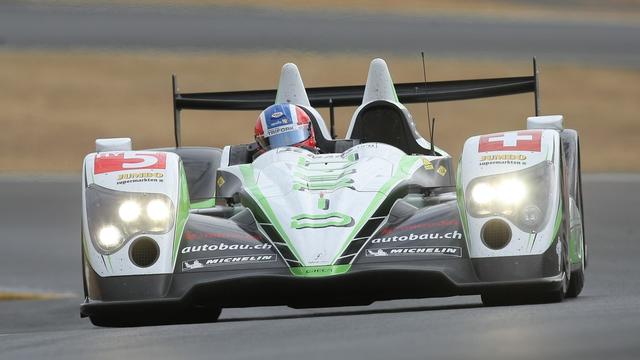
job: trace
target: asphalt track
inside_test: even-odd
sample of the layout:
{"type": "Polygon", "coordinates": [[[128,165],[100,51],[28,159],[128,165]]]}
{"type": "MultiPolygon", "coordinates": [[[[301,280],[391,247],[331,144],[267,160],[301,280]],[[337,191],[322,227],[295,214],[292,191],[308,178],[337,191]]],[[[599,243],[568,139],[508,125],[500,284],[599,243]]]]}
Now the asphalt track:
{"type": "Polygon", "coordinates": [[[10,1],[0,1],[0,48],[40,48],[149,49],[213,51],[295,50],[310,51],[320,54],[330,52],[364,52],[379,55],[390,53],[402,55],[418,55],[421,49],[429,56],[459,56],[467,59],[492,58],[528,61],[534,55],[542,61],[565,61],[622,66],[636,68],[640,66],[640,23],[604,21],[561,21],[562,12],[552,19],[525,19],[511,20],[494,17],[407,16],[388,14],[370,14],[362,15],[334,12],[315,13],[228,7],[194,8],[174,6],[158,7],[94,6],[51,6],[20,3],[10,1]]]}
{"type": "MultiPolygon", "coordinates": [[[[81,292],[79,233],[80,189],[78,178],[0,178],[0,298],[3,293],[61,294],[61,299],[42,301],[0,301],[0,359],[219,359],[346,359],[457,359],[461,358],[524,359],[640,359],[640,263],[640,236],[635,228],[640,206],[640,175],[594,175],[585,178],[586,232],[590,248],[590,263],[585,290],[579,298],[558,304],[484,308],[477,296],[452,298],[379,302],[367,307],[296,310],[283,307],[224,309],[219,323],[115,329],[96,328],[78,316],[81,292]]],[[[280,50],[293,49],[319,52],[385,52],[411,55],[424,48],[428,55],[525,59],[536,54],[542,61],[561,60],[637,67],[640,63],[640,24],[542,21],[511,21],[496,19],[447,18],[386,15],[312,14],[227,8],[201,9],[114,7],[54,7],[0,2],[0,48],[114,49],[223,50],[280,50]]]]}
{"type": "Polygon", "coordinates": [[[590,254],[586,286],[581,297],[556,304],[484,308],[477,296],[437,299],[392,301],[376,303],[370,306],[303,310],[275,307],[224,310],[219,323],[112,329],[96,328],[78,316],[81,290],[79,237],[80,189],[77,178],[0,178],[0,289],[67,293],[67,297],[58,300],[0,302],[0,359],[229,359],[365,359],[458,359],[462,358],[493,359],[640,359],[640,265],[637,260],[640,253],[640,237],[636,229],[640,204],[640,175],[593,175],[584,177],[586,231],[590,254]]]}

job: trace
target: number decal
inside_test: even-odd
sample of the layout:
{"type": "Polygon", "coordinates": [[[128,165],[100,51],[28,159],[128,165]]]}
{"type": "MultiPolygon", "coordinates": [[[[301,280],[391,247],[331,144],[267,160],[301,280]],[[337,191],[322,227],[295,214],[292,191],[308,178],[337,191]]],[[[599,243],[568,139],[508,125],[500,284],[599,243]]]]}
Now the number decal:
{"type": "Polygon", "coordinates": [[[96,156],[94,166],[94,174],[99,174],[117,171],[147,169],[166,169],[166,153],[147,153],[115,152],[108,152],[106,153],[101,153],[96,156]]]}

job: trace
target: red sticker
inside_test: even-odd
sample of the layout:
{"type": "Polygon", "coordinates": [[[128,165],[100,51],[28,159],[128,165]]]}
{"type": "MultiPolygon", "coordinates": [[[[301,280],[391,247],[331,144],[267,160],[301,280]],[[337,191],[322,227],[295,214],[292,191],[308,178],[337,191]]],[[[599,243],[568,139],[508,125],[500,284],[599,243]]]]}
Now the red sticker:
{"type": "Polygon", "coordinates": [[[166,169],[166,153],[135,153],[113,152],[111,153],[101,153],[96,156],[94,166],[94,174],[98,174],[119,171],[145,169],[166,169]]]}
{"type": "Polygon", "coordinates": [[[478,152],[501,151],[528,151],[539,152],[541,149],[541,142],[542,132],[539,130],[527,130],[525,131],[518,131],[492,134],[481,136],[479,141],[478,152]]]}

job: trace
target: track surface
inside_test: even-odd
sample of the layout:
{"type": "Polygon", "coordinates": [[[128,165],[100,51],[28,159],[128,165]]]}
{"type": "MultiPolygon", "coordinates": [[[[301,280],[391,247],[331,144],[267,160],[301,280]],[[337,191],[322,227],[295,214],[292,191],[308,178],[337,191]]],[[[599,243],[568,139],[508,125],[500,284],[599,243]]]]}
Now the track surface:
{"type": "MultiPolygon", "coordinates": [[[[453,298],[381,302],[365,307],[301,310],[278,307],[224,310],[219,323],[100,330],[78,316],[81,293],[79,231],[80,188],[78,179],[41,180],[0,178],[0,290],[41,291],[73,294],[60,300],[0,302],[0,359],[156,359],[161,358],[282,359],[295,358],[440,359],[473,358],[514,359],[640,359],[640,263],[640,236],[635,228],[640,200],[640,176],[591,176],[585,183],[586,216],[590,258],[585,289],[581,297],[558,304],[484,308],[477,296],[453,298]]],[[[544,21],[517,21],[376,15],[312,14],[225,8],[207,9],[25,6],[0,2],[0,44],[5,48],[98,48],[194,50],[271,50],[292,49],[325,52],[363,51],[411,54],[423,49],[430,55],[475,57],[526,58],[535,54],[543,60],[566,60],[637,67],[640,63],[640,25],[544,21]]]]}
{"type": "Polygon", "coordinates": [[[27,5],[1,1],[0,6],[0,45],[10,48],[97,48],[195,50],[267,50],[274,51],[292,49],[322,53],[351,51],[377,53],[418,54],[422,49],[430,56],[453,56],[499,58],[528,59],[535,55],[542,61],[563,60],[635,67],[640,67],[640,24],[604,22],[544,20],[506,20],[498,18],[476,18],[429,16],[418,17],[384,14],[361,15],[331,12],[318,14],[301,12],[218,7],[210,8],[159,7],[59,6],[27,5]]]}
{"type": "Polygon", "coordinates": [[[37,181],[6,178],[0,180],[0,233],[3,249],[0,253],[0,286],[76,293],[70,298],[48,301],[0,302],[0,356],[1,360],[20,359],[151,359],[164,358],[277,359],[290,358],[445,359],[468,358],[519,359],[636,359],[640,357],[640,266],[636,260],[640,250],[640,237],[635,229],[640,201],[640,175],[626,176],[587,176],[584,184],[590,260],[585,290],[579,298],[556,304],[484,308],[477,296],[452,298],[380,302],[367,307],[300,310],[278,307],[223,310],[220,322],[211,324],[161,326],[141,328],[108,329],[96,328],[78,317],[81,288],[79,242],[80,186],[76,180],[37,181]]]}

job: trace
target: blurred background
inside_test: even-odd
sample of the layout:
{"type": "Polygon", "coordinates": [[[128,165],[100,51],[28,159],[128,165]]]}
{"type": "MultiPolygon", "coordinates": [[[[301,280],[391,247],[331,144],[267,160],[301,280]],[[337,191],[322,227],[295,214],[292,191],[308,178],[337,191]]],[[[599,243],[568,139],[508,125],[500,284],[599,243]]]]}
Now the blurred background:
{"type": "MultiPolygon", "coordinates": [[[[209,358],[216,356],[227,359],[425,358],[519,358],[639,359],[640,282],[638,221],[640,163],[640,0],[349,0],[220,0],[0,0],[0,296],[0,300],[42,300],[0,302],[0,359],[108,359],[209,358]],[[174,145],[170,74],[176,74],[181,92],[275,89],[283,63],[296,62],[307,87],[364,84],[371,58],[384,57],[396,82],[422,82],[421,51],[425,51],[429,81],[531,75],[534,55],[540,68],[542,114],[564,114],[566,127],[578,130],[581,138],[589,267],[584,294],[560,304],[483,308],[479,296],[378,302],[370,306],[297,310],[284,307],[224,309],[219,324],[121,329],[97,329],[77,315],[83,298],[80,239],[81,192],[80,177],[83,156],[94,151],[96,137],[132,137],[135,149],[174,145]]],[[[435,143],[457,158],[467,136],[524,128],[535,107],[532,94],[496,98],[431,104],[431,115],[437,117],[435,143]]],[[[253,141],[253,128],[259,112],[182,112],[184,145],[222,146],[253,141]]],[[[428,135],[425,104],[409,106],[422,135],[428,135]]],[[[343,138],[354,108],[337,109],[337,134],[343,138]]]]}
{"type": "MultiPolygon", "coordinates": [[[[281,66],[287,62],[297,63],[307,87],[364,84],[370,59],[384,57],[396,82],[422,81],[420,51],[425,51],[429,81],[530,75],[532,57],[536,55],[541,73],[541,106],[543,114],[565,114],[565,126],[579,131],[583,148],[583,168],[589,172],[631,172],[640,170],[640,22],[640,0],[593,1],[589,0],[546,1],[524,0],[453,1],[443,0],[369,1],[215,0],[4,0],[0,2],[0,169],[3,174],[80,174],[83,155],[93,151],[96,137],[132,137],[135,148],[170,146],[173,142],[170,74],[176,73],[181,92],[263,89],[276,88],[281,66]]],[[[432,104],[431,112],[437,119],[435,143],[457,157],[466,138],[472,135],[521,128],[533,111],[533,95],[432,104]]],[[[252,131],[258,112],[186,112],[183,116],[183,139],[186,145],[218,146],[253,141],[252,131]]],[[[409,106],[422,134],[427,135],[425,107],[421,104],[409,106]]],[[[337,110],[337,133],[343,137],[354,108],[337,110]]]]}

